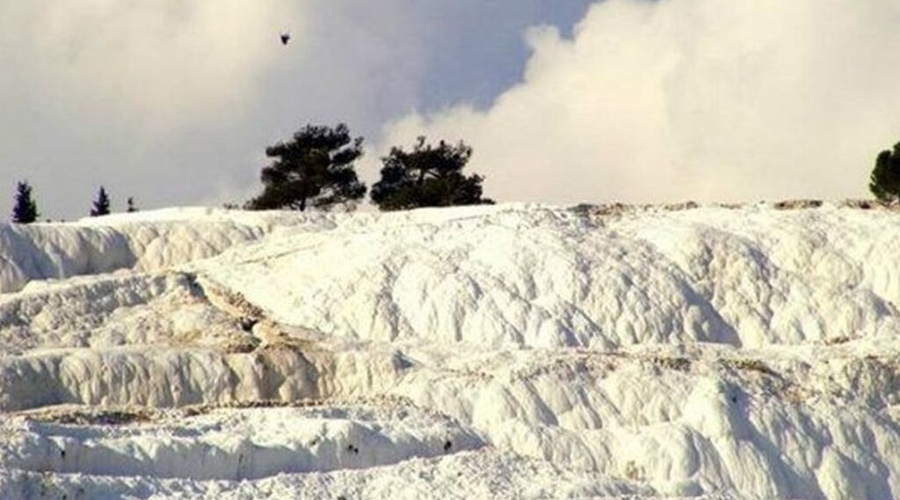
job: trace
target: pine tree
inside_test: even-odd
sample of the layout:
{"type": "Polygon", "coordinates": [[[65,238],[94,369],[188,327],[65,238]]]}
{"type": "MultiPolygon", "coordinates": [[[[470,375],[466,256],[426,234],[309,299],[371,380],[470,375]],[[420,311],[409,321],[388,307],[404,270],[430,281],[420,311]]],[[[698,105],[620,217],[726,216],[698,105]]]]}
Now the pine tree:
{"type": "Polygon", "coordinates": [[[869,187],[871,192],[882,202],[890,202],[900,199],[900,142],[894,146],[893,151],[887,150],[882,151],[877,157],[875,166],[871,174],[869,187]]]}
{"type": "Polygon", "coordinates": [[[286,143],[280,143],[266,149],[266,155],[276,160],[262,170],[261,179],[264,185],[264,192],[245,204],[245,208],[255,210],[288,208],[303,211],[309,206],[326,209],[336,204],[353,202],[366,194],[366,186],[360,182],[354,169],[354,162],[362,156],[362,138],[351,139],[348,128],[344,123],[333,127],[308,125],[294,135],[292,140],[286,143]]]}
{"type": "Polygon", "coordinates": [[[12,215],[12,221],[16,223],[25,224],[35,222],[39,216],[36,204],[32,197],[32,189],[27,181],[17,182],[17,189],[15,197],[15,202],[12,215]]]}
{"type": "Polygon", "coordinates": [[[473,149],[461,141],[455,146],[449,145],[442,140],[437,147],[425,144],[425,137],[419,137],[411,153],[397,147],[392,148],[389,155],[382,160],[381,180],[372,186],[371,199],[382,210],[399,210],[420,207],[483,204],[490,204],[494,201],[482,196],[482,187],[483,177],[475,174],[466,177],[461,172],[471,157],[473,149]]]}
{"type": "Polygon", "coordinates": [[[103,186],[100,186],[97,198],[93,203],[93,207],[90,211],[90,216],[94,217],[97,216],[110,215],[110,200],[103,186]]]}
{"type": "Polygon", "coordinates": [[[134,202],[134,201],[133,197],[129,197],[128,199],[127,197],[127,212],[130,213],[137,212],[138,210],[134,202]]]}

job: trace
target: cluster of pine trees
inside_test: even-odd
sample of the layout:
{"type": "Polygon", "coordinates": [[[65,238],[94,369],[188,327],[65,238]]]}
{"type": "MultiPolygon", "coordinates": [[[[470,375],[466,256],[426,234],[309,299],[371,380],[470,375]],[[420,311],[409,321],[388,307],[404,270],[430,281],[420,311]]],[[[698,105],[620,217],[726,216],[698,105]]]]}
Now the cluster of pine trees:
{"type": "MultiPolygon", "coordinates": [[[[261,177],[264,188],[261,194],[245,203],[244,208],[252,210],[283,209],[305,210],[310,207],[326,209],[338,204],[352,205],[366,196],[367,188],[359,179],[355,170],[355,163],[363,154],[361,137],[352,138],[347,125],[342,123],[334,127],[309,125],[296,133],[290,141],[279,143],[266,149],[266,155],[274,161],[262,170],[261,177]]],[[[420,137],[410,152],[396,146],[382,160],[381,179],[372,186],[370,200],[381,210],[400,210],[421,207],[433,207],[494,203],[491,199],[483,197],[482,188],[483,177],[474,174],[466,177],[462,172],[472,154],[472,149],[462,142],[454,145],[441,141],[436,145],[426,144],[425,137],[420,137]]]]}
{"type": "MultiPolygon", "coordinates": [[[[263,193],[245,203],[244,208],[256,210],[289,208],[302,211],[309,207],[324,208],[343,203],[352,203],[363,198],[368,188],[358,180],[353,163],[362,156],[362,137],[352,139],[345,123],[333,127],[309,125],[295,134],[292,140],[267,148],[266,155],[274,161],[262,170],[261,179],[264,185],[263,193]]],[[[494,203],[491,199],[483,197],[482,187],[483,177],[476,174],[466,176],[461,172],[472,156],[472,148],[462,142],[452,145],[441,141],[436,145],[427,144],[425,137],[420,137],[410,152],[396,146],[382,159],[381,179],[372,186],[369,199],[381,210],[401,210],[417,208],[494,203]]],[[[882,151],[878,156],[868,187],[878,200],[887,203],[900,202],[900,142],[891,150],[882,151]]]]}
{"type": "MultiPolygon", "coordinates": [[[[264,186],[263,192],[243,205],[248,210],[289,209],[303,211],[310,207],[326,209],[338,204],[352,205],[366,196],[367,186],[358,179],[354,163],[363,156],[362,137],[352,138],[347,126],[342,123],[334,127],[309,125],[296,133],[290,141],[279,143],[266,149],[266,155],[274,160],[262,170],[261,179],[264,186]]],[[[476,174],[466,176],[462,172],[472,155],[472,148],[461,141],[454,145],[441,141],[436,145],[426,143],[425,137],[419,137],[410,151],[394,146],[382,160],[381,179],[372,186],[369,199],[381,210],[402,210],[423,207],[436,207],[495,203],[482,195],[483,177],[476,174]]],[[[880,152],[870,177],[869,189],[879,201],[886,203],[900,203],[900,142],[891,149],[880,152]]],[[[12,219],[16,223],[34,223],[40,216],[31,186],[26,180],[17,183],[12,219]]],[[[92,217],[110,214],[111,202],[105,188],[101,186],[89,212],[92,217]]],[[[127,200],[127,212],[138,211],[130,196],[127,200]]]]}
{"type": "MultiPolygon", "coordinates": [[[[40,216],[33,194],[33,190],[30,184],[26,181],[21,181],[17,183],[16,192],[14,198],[14,204],[11,218],[13,223],[26,224],[35,222],[40,216]]],[[[110,199],[104,187],[100,186],[97,197],[93,202],[92,207],[88,213],[92,216],[99,216],[111,214],[111,204],[110,199]]],[[[127,200],[127,212],[133,212],[137,211],[133,198],[129,197],[127,200]]]]}
{"type": "MultiPolygon", "coordinates": [[[[309,125],[293,135],[292,139],[267,148],[266,155],[274,160],[261,171],[262,193],[245,203],[243,208],[250,210],[289,209],[303,211],[311,207],[325,210],[340,204],[351,208],[367,194],[367,186],[356,176],[355,163],[363,156],[362,137],[353,138],[346,124],[341,123],[334,127],[309,125]]],[[[462,172],[472,155],[472,148],[461,141],[455,145],[440,141],[437,145],[427,144],[425,137],[420,137],[410,151],[395,146],[382,160],[381,179],[372,186],[370,199],[380,210],[401,210],[422,207],[434,207],[495,203],[482,195],[483,177],[475,174],[466,176],[462,172]]],[[[26,180],[18,183],[12,215],[13,223],[29,223],[40,218],[31,187],[26,180]]],[[[110,214],[110,197],[102,185],[89,213],[92,217],[110,214]]],[[[127,198],[127,212],[137,211],[133,199],[127,198]]]]}

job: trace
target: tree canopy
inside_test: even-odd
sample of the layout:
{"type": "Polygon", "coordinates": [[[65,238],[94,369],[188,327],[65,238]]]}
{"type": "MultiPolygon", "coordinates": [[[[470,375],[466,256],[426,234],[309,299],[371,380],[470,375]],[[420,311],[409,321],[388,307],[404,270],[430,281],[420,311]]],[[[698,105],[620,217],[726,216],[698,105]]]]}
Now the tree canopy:
{"type": "Polygon", "coordinates": [[[101,216],[110,214],[110,200],[103,186],[100,186],[96,200],[94,200],[92,209],[90,211],[90,216],[94,217],[97,216],[101,216]]]}
{"type": "Polygon", "coordinates": [[[32,189],[26,180],[17,183],[17,187],[12,216],[12,222],[24,224],[35,222],[39,216],[36,203],[32,196],[32,189]]]}
{"type": "Polygon", "coordinates": [[[893,151],[889,150],[884,150],[877,156],[875,166],[871,174],[869,187],[871,192],[881,201],[886,202],[890,202],[900,199],[900,142],[893,147],[893,151]]]}
{"type": "Polygon", "coordinates": [[[372,187],[371,200],[382,210],[399,210],[419,207],[464,205],[493,203],[492,199],[482,198],[482,177],[475,174],[467,177],[461,173],[472,155],[472,148],[461,141],[456,145],[451,145],[441,140],[436,147],[425,143],[426,137],[419,137],[410,153],[398,147],[392,148],[388,156],[382,158],[381,179],[372,187]]]}
{"type": "Polygon", "coordinates": [[[348,127],[342,123],[334,127],[308,125],[294,135],[291,141],[279,143],[266,149],[266,156],[275,160],[261,171],[261,179],[264,185],[263,193],[245,203],[245,208],[259,210],[287,208],[302,211],[310,206],[326,209],[336,204],[350,202],[363,198],[366,192],[366,186],[358,180],[354,164],[362,155],[362,138],[351,138],[348,127]]]}

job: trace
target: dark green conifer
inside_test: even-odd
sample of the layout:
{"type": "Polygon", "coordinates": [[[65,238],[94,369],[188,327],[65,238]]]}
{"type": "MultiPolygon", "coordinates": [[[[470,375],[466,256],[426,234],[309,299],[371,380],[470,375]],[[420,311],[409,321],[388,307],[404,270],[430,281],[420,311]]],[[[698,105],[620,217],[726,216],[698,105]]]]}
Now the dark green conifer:
{"type": "Polygon", "coordinates": [[[93,207],[90,211],[90,217],[100,216],[107,215],[110,213],[110,200],[103,186],[100,186],[97,198],[93,203],[93,207]]]}
{"type": "Polygon", "coordinates": [[[482,187],[483,177],[476,174],[466,177],[461,172],[471,157],[473,149],[460,141],[456,146],[440,141],[437,147],[425,144],[425,137],[420,137],[410,153],[398,147],[392,148],[388,156],[382,159],[381,180],[372,186],[371,199],[381,210],[398,210],[422,207],[465,205],[494,203],[490,199],[482,197],[482,187]]]}
{"type": "Polygon", "coordinates": [[[875,166],[871,174],[869,187],[871,192],[882,202],[889,202],[900,199],[900,142],[894,146],[893,151],[887,150],[882,151],[877,157],[875,166]]]}
{"type": "Polygon", "coordinates": [[[32,189],[26,180],[17,183],[17,189],[15,197],[15,202],[12,215],[12,221],[16,223],[25,224],[35,222],[39,216],[36,203],[32,196],[32,189]]]}
{"type": "Polygon", "coordinates": [[[363,155],[361,137],[352,139],[346,124],[340,124],[335,127],[308,125],[294,135],[291,141],[266,148],[266,155],[276,160],[262,170],[261,179],[265,188],[260,195],[245,204],[245,208],[254,210],[277,209],[285,208],[303,211],[310,206],[327,209],[336,204],[352,202],[364,197],[367,187],[357,179],[354,162],[363,155]]]}

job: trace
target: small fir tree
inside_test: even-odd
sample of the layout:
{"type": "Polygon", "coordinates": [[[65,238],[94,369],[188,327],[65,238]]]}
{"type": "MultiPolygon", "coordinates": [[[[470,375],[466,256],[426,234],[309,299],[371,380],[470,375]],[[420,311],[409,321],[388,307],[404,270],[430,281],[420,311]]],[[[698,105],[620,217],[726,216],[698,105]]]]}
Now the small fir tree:
{"type": "Polygon", "coordinates": [[[131,213],[139,211],[135,204],[134,201],[133,197],[129,197],[128,199],[127,197],[127,213],[131,213]]]}
{"type": "Polygon", "coordinates": [[[17,190],[15,196],[15,203],[13,208],[12,219],[14,223],[26,224],[35,222],[39,216],[36,203],[32,196],[32,189],[26,180],[17,183],[17,190]]]}
{"type": "Polygon", "coordinates": [[[389,155],[382,160],[381,180],[372,186],[371,199],[381,210],[399,210],[420,207],[483,204],[492,204],[493,200],[482,197],[482,187],[483,177],[475,174],[467,177],[461,172],[471,157],[473,149],[461,141],[454,146],[441,141],[437,147],[425,144],[425,137],[419,137],[411,153],[397,147],[392,148],[389,155]]]}
{"type": "Polygon", "coordinates": [[[891,202],[900,199],[900,142],[894,146],[893,151],[889,150],[882,151],[877,157],[875,166],[871,174],[869,187],[871,192],[882,202],[891,202]]]}
{"type": "Polygon", "coordinates": [[[362,138],[351,138],[348,127],[344,123],[334,127],[308,125],[294,135],[291,141],[266,148],[266,155],[276,160],[262,170],[261,179],[265,188],[259,196],[247,202],[245,208],[253,210],[280,209],[285,208],[303,211],[310,206],[327,209],[336,204],[349,203],[364,197],[367,187],[357,179],[354,162],[362,156],[362,138]]]}
{"type": "Polygon", "coordinates": [[[90,216],[94,217],[108,215],[110,212],[110,200],[103,186],[100,186],[97,198],[93,203],[93,207],[90,211],[90,216]]]}

